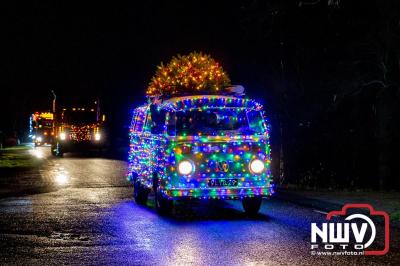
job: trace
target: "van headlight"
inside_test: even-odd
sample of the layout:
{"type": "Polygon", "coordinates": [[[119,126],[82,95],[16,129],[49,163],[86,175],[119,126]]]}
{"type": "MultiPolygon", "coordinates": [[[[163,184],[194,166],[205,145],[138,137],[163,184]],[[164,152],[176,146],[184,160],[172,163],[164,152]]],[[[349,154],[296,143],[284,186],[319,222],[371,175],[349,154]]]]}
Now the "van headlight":
{"type": "Polygon", "coordinates": [[[263,172],[265,168],[265,166],[264,161],[263,161],[259,159],[255,159],[251,161],[249,165],[250,172],[254,173],[255,174],[259,174],[263,172]]]}
{"type": "Polygon", "coordinates": [[[61,132],[60,134],[60,138],[61,140],[65,140],[66,138],[66,133],[65,132],[61,132]]]}
{"type": "Polygon", "coordinates": [[[187,175],[191,174],[194,170],[194,165],[192,161],[188,160],[183,160],[178,163],[178,172],[182,175],[187,175]]]}

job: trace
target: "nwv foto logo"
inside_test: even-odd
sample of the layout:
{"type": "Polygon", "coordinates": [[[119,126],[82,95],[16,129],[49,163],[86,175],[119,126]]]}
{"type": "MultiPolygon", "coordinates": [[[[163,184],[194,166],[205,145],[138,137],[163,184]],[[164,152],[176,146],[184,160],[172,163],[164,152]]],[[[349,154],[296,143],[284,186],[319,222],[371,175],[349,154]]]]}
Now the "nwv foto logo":
{"type": "MultiPolygon", "coordinates": [[[[356,209],[365,208],[369,210],[370,216],[358,213],[349,215],[344,219],[344,222],[330,222],[322,223],[320,227],[315,223],[311,223],[311,246],[312,254],[316,253],[312,251],[319,250],[330,251],[335,250],[334,255],[342,253],[336,251],[347,251],[349,250],[360,251],[353,255],[358,255],[362,254],[367,255],[385,255],[389,250],[389,217],[387,213],[382,211],[375,211],[371,205],[367,204],[346,204],[341,211],[333,211],[329,213],[326,218],[329,222],[333,216],[346,216],[349,209],[356,209]],[[384,248],[380,250],[372,249],[367,249],[375,242],[377,231],[376,226],[370,217],[372,216],[382,216],[385,224],[384,241],[384,248]]],[[[325,255],[332,255],[332,253],[322,253],[325,255]]]]}

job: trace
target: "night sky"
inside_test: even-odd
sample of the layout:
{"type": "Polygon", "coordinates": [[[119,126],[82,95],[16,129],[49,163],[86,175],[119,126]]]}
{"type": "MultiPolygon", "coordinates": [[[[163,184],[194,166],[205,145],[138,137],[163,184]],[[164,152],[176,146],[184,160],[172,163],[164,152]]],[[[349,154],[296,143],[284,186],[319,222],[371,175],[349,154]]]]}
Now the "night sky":
{"type": "MultiPolygon", "coordinates": [[[[273,1],[269,3],[262,1],[203,1],[199,2],[187,1],[131,1],[130,5],[95,3],[89,4],[57,3],[53,1],[39,1],[34,3],[16,4],[5,9],[3,36],[3,65],[5,69],[2,84],[5,105],[1,109],[11,115],[2,117],[1,128],[6,131],[11,130],[22,131],[26,126],[26,117],[33,111],[39,109],[49,109],[51,98],[50,90],[55,90],[59,100],[68,100],[78,97],[100,96],[105,109],[116,124],[127,123],[130,108],[144,99],[143,93],[158,64],[162,61],[167,63],[173,55],[199,51],[208,53],[221,63],[235,84],[243,84],[246,88],[249,96],[256,96],[261,101],[274,101],[272,90],[277,89],[275,83],[280,83],[281,63],[290,47],[284,42],[286,38],[299,38],[318,46],[319,36],[323,29],[317,25],[304,31],[302,24],[308,24],[313,18],[316,23],[321,23],[318,10],[326,8],[326,3],[308,8],[301,8],[296,1],[273,1]]],[[[291,71],[289,66],[283,71],[291,71]]]]}
{"type": "MultiPolygon", "coordinates": [[[[210,54],[219,61],[231,75],[232,80],[238,83],[247,83],[250,79],[237,74],[243,71],[249,73],[248,66],[238,61],[251,52],[250,40],[244,43],[242,30],[239,25],[242,4],[222,2],[217,5],[213,3],[190,4],[185,1],[178,1],[172,5],[170,1],[132,1],[131,5],[105,4],[100,3],[79,5],[41,1],[36,3],[23,5],[17,4],[6,11],[5,43],[3,62],[6,71],[2,86],[7,100],[1,109],[16,112],[17,125],[11,125],[17,130],[21,130],[21,119],[26,121],[26,115],[37,109],[49,109],[51,102],[50,89],[55,90],[59,99],[69,100],[76,97],[83,97],[99,96],[110,117],[119,123],[126,122],[131,107],[144,100],[143,92],[160,62],[168,62],[172,56],[193,51],[202,51],[210,54]]],[[[10,117],[2,117],[2,128],[10,128],[10,117]]],[[[248,57],[249,62],[255,59],[248,57]]]]}

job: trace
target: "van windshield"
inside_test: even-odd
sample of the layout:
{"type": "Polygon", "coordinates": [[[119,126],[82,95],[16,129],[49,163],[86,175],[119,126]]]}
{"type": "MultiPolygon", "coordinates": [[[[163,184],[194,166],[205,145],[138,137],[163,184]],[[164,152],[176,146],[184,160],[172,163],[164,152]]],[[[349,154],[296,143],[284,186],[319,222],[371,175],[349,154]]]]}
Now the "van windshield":
{"type": "Polygon", "coordinates": [[[229,133],[240,135],[261,134],[265,133],[265,125],[260,111],[231,108],[226,109],[211,109],[203,110],[179,111],[175,113],[169,121],[168,130],[169,135],[218,135],[222,133],[230,134],[229,133]]]}

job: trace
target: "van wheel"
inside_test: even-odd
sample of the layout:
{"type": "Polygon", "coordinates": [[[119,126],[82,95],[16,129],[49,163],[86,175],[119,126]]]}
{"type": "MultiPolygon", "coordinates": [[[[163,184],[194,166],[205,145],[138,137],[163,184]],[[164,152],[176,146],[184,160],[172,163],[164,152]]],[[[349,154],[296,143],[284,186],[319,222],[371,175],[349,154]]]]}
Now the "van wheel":
{"type": "Polygon", "coordinates": [[[136,203],[141,205],[145,205],[148,199],[148,197],[149,191],[145,188],[143,187],[139,181],[136,181],[134,184],[134,198],[136,203]]]}
{"type": "Polygon", "coordinates": [[[243,208],[248,215],[252,216],[256,215],[259,211],[261,206],[262,200],[262,198],[260,197],[254,197],[252,198],[245,198],[242,200],[242,204],[243,208]]]}
{"type": "Polygon", "coordinates": [[[173,209],[173,201],[166,198],[159,192],[159,187],[157,187],[157,191],[155,193],[155,203],[156,211],[161,215],[170,215],[173,209]]]}
{"type": "Polygon", "coordinates": [[[54,156],[56,156],[56,149],[52,144],[51,149],[51,154],[54,156]]]}
{"type": "Polygon", "coordinates": [[[53,156],[62,157],[63,155],[62,148],[61,150],[61,145],[59,143],[55,143],[57,144],[51,146],[51,153],[53,156]]]}

